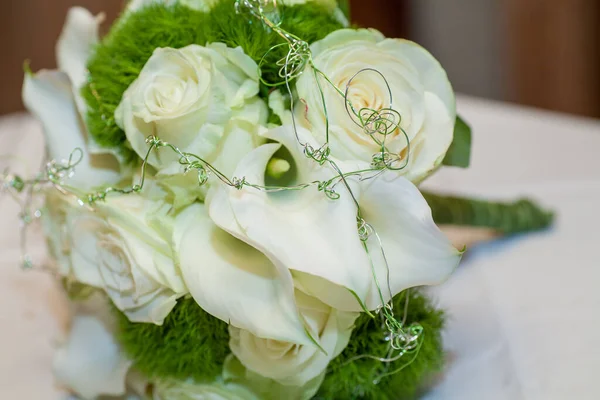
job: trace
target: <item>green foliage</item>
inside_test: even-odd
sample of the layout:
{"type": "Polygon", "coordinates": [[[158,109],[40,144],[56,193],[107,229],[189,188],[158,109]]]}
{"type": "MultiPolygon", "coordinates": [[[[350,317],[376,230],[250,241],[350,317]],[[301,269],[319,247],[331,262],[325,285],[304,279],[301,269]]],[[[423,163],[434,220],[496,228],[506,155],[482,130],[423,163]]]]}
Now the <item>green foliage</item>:
{"type": "MultiPolygon", "coordinates": [[[[88,105],[87,123],[90,133],[99,145],[109,148],[118,148],[126,160],[134,160],[136,156],[126,143],[125,133],[115,124],[114,112],[121,100],[123,93],[138,76],[141,70],[156,48],[165,47],[180,48],[192,44],[204,45],[211,42],[223,42],[232,47],[241,46],[247,54],[258,63],[271,47],[284,41],[276,33],[265,29],[259,22],[246,15],[237,15],[232,0],[219,2],[208,14],[176,4],[171,6],[151,5],[133,13],[123,15],[96,49],[88,64],[89,84],[83,88],[82,93],[88,105]]],[[[322,5],[310,3],[305,5],[282,8],[283,20],[282,27],[309,42],[321,39],[331,32],[342,27],[322,5]]],[[[274,63],[284,56],[286,50],[282,47],[271,53],[262,75],[269,82],[277,80],[278,66],[274,63]]],[[[268,91],[261,91],[265,97],[268,91]]]]}
{"type": "Polygon", "coordinates": [[[460,116],[457,116],[455,124],[453,141],[443,161],[443,165],[450,166],[455,166],[465,168],[469,167],[470,161],[472,139],[471,128],[460,116]]]}
{"type": "MultiPolygon", "coordinates": [[[[222,42],[231,47],[241,46],[250,57],[258,63],[272,47],[285,42],[278,34],[270,30],[265,29],[260,22],[247,15],[239,15],[235,11],[231,1],[221,1],[211,10],[210,15],[204,29],[207,42],[222,42]]],[[[330,33],[343,27],[325,7],[317,3],[312,2],[302,5],[287,7],[281,7],[282,17],[281,28],[309,43],[322,39],[330,33]]],[[[272,51],[265,60],[262,70],[264,80],[273,83],[281,81],[278,75],[280,67],[276,63],[285,56],[287,49],[286,45],[272,51]]]]}
{"type": "Polygon", "coordinates": [[[142,323],[133,323],[123,314],[115,309],[119,323],[119,331],[117,336],[123,348],[129,357],[134,361],[135,367],[149,378],[162,378],[186,379],[191,378],[199,382],[211,380],[220,375],[226,357],[229,353],[228,324],[204,312],[192,298],[180,300],[161,326],[142,323]]]}
{"type": "MultiPolygon", "coordinates": [[[[436,309],[425,296],[417,291],[411,291],[407,319],[408,324],[418,321],[424,328],[423,343],[417,357],[401,371],[393,375],[383,378],[379,384],[373,383],[386,366],[379,361],[365,358],[348,362],[361,355],[373,355],[379,357],[386,357],[389,343],[383,340],[384,333],[379,319],[373,319],[363,313],[359,318],[349,344],[342,354],[330,364],[329,371],[321,388],[315,399],[348,399],[393,400],[412,399],[431,377],[442,369],[444,362],[444,356],[440,334],[444,324],[443,312],[436,309]]],[[[405,302],[404,293],[394,297],[394,308],[397,314],[403,313],[405,302]]],[[[410,354],[388,365],[388,372],[404,366],[411,358],[410,354]]]]}
{"type": "Polygon", "coordinates": [[[522,199],[512,203],[506,203],[447,196],[442,196],[424,192],[424,196],[431,208],[434,220],[437,224],[460,225],[493,228],[505,234],[512,234],[528,232],[544,229],[551,225],[554,219],[553,213],[545,210],[530,200],[522,199]]]}

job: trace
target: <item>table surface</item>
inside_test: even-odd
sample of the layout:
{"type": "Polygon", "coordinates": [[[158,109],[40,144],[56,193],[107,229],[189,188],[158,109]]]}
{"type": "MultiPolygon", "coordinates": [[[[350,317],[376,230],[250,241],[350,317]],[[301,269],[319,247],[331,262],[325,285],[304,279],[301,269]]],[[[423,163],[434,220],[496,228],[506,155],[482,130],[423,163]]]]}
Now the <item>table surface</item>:
{"type": "MultiPolygon", "coordinates": [[[[569,398],[581,400],[600,398],[597,376],[600,369],[600,289],[600,235],[598,231],[600,224],[600,121],[588,120],[460,96],[458,103],[459,112],[474,128],[472,166],[466,170],[445,168],[423,185],[426,189],[447,193],[506,199],[528,196],[557,212],[557,221],[553,228],[544,232],[486,243],[472,248],[456,273],[446,284],[429,290],[442,307],[448,310],[449,322],[444,335],[451,362],[446,374],[426,399],[495,400],[561,400],[569,398]]],[[[19,268],[18,207],[7,197],[0,199],[0,250],[0,399],[62,399],[61,391],[55,387],[51,373],[53,349],[60,342],[67,319],[67,305],[55,282],[42,272],[23,271],[19,268]]],[[[0,162],[13,168],[26,168],[25,158],[40,159],[43,149],[39,124],[25,114],[0,118],[0,162]]],[[[31,241],[34,245],[42,240],[38,238],[31,241]]]]}

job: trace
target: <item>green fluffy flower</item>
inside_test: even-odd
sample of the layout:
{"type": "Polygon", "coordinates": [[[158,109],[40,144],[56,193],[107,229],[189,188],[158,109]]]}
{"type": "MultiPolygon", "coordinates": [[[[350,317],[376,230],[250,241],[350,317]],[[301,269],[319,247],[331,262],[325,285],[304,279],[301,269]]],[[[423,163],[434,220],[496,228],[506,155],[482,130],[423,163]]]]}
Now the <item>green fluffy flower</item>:
{"type": "MultiPolygon", "coordinates": [[[[97,48],[88,63],[88,84],[81,90],[88,107],[86,122],[91,135],[100,146],[117,149],[130,161],[139,159],[127,141],[125,133],[115,121],[115,111],[121,102],[123,94],[138,77],[147,62],[157,48],[170,48],[179,49],[194,44],[204,46],[208,43],[220,42],[231,48],[239,47],[257,64],[272,47],[284,41],[276,32],[267,30],[260,24],[249,21],[248,16],[237,14],[232,1],[220,1],[208,12],[198,11],[181,4],[152,3],[123,14],[97,48]]],[[[314,2],[303,5],[281,8],[283,17],[282,28],[311,43],[344,26],[324,5],[314,2]]],[[[277,61],[285,55],[285,49],[281,47],[271,53],[262,69],[262,78],[270,82],[279,81],[277,61]]],[[[264,98],[268,95],[269,89],[263,86],[259,94],[264,98]]]]}
{"type": "Polygon", "coordinates": [[[229,352],[229,337],[227,323],[213,317],[201,309],[193,299],[189,298],[180,300],[161,326],[141,323],[133,323],[124,315],[115,309],[118,317],[119,327],[117,337],[126,353],[133,361],[136,368],[150,379],[167,379],[171,378],[184,380],[190,378],[200,382],[212,381],[220,375],[225,359],[229,352]]]}
{"type": "MultiPolygon", "coordinates": [[[[408,324],[417,322],[424,327],[423,341],[417,356],[413,359],[413,355],[409,354],[388,365],[369,358],[355,359],[360,356],[369,355],[385,357],[389,349],[389,343],[382,339],[384,333],[379,319],[373,319],[363,314],[356,322],[354,332],[345,351],[330,364],[328,373],[315,400],[351,399],[380,400],[396,400],[413,399],[433,375],[440,372],[444,364],[444,354],[442,346],[441,333],[444,323],[443,312],[436,309],[425,295],[417,291],[411,291],[406,319],[408,324]],[[403,367],[398,373],[385,377],[376,385],[375,380],[385,371],[393,371],[403,367]]],[[[396,313],[401,318],[405,303],[405,294],[395,296],[393,302],[396,313]]]]}

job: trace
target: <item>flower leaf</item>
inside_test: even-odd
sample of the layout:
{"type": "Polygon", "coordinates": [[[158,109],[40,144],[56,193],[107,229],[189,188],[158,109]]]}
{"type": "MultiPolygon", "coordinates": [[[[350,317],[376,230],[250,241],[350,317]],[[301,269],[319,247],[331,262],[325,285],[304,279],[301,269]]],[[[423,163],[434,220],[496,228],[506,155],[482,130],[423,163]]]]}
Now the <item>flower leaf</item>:
{"type": "Polygon", "coordinates": [[[463,168],[467,168],[470,163],[471,145],[472,141],[471,136],[471,127],[459,116],[457,116],[454,131],[454,139],[443,161],[443,165],[450,166],[454,166],[463,168]]]}

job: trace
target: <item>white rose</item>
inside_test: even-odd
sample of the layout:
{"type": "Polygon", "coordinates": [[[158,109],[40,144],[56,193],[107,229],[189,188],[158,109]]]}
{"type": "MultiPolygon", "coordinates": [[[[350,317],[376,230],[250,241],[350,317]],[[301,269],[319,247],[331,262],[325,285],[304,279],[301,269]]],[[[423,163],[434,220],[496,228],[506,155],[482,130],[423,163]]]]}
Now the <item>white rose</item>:
{"type": "Polygon", "coordinates": [[[170,206],[162,201],[153,202],[137,194],[110,198],[104,203],[98,203],[96,212],[92,212],[69,201],[53,202],[47,203],[47,233],[61,273],[81,283],[103,289],[117,307],[126,314],[131,321],[160,324],[176,304],[176,300],[187,292],[174,258],[171,246],[171,218],[167,213],[170,206]]]}
{"type": "MultiPolygon", "coordinates": [[[[228,158],[229,147],[225,145],[229,136],[234,135],[235,150],[239,152],[241,147],[248,145],[244,152],[250,151],[254,147],[253,138],[259,125],[266,122],[267,115],[265,103],[258,98],[259,82],[257,64],[239,48],[233,49],[221,43],[213,43],[206,46],[191,45],[181,49],[163,48],[156,49],[136,79],[126,91],[115,113],[116,122],[125,132],[130,144],[140,157],[145,157],[148,150],[147,137],[153,135],[176,146],[182,151],[192,153],[212,163],[219,163],[220,154],[228,158]]],[[[149,163],[165,174],[174,174],[180,171],[179,156],[167,148],[150,156],[149,163]]]]}
{"type": "Polygon", "coordinates": [[[262,400],[278,400],[282,399],[291,400],[310,400],[317,393],[322,384],[325,377],[325,371],[302,386],[296,386],[284,385],[270,378],[266,377],[246,368],[232,353],[226,358],[223,370],[223,378],[225,382],[241,385],[250,389],[262,400]]]}
{"type": "Polygon", "coordinates": [[[155,384],[153,400],[260,400],[253,393],[246,388],[239,385],[219,382],[203,384],[196,384],[192,382],[159,382],[155,384]]]}
{"type": "Polygon", "coordinates": [[[70,10],[57,46],[57,62],[60,70],[49,71],[45,70],[36,74],[26,73],[22,95],[25,106],[42,124],[44,130],[48,155],[49,159],[58,161],[67,160],[76,148],[82,149],[82,158],[76,169],[73,177],[65,181],[65,185],[83,190],[118,183],[122,178],[119,169],[118,161],[112,154],[106,154],[106,150],[99,150],[89,135],[83,122],[86,110],[85,102],[80,95],[80,89],[87,81],[87,61],[94,47],[98,42],[98,27],[103,17],[95,17],[83,8],[75,7],[70,10]]]}
{"type": "Polygon", "coordinates": [[[305,345],[262,338],[244,330],[230,326],[230,347],[232,352],[247,369],[286,386],[303,386],[324,373],[330,361],[339,355],[347,345],[351,335],[353,324],[358,314],[338,311],[331,308],[320,301],[297,290],[296,295],[297,305],[306,323],[311,336],[316,340],[319,346],[315,344],[305,345]]]}
{"type": "MultiPolygon", "coordinates": [[[[379,74],[365,69],[374,69],[383,75],[390,87],[393,99],[391,105],[401,116],[401,126],[410,140],[409,164],[403,171],[404,176],[413,182],[419,182],[434,170],[441,162],[452,141],[455,118],[455,100],[452,88],[442,67],[425,49],[410,41],[399,39],[387,39],[380,33],[374,30],[358,30],[344,29],[332,33],[322,40],[310,45],[315,65],[343,92],[351,78],[361,70],[365,70],[354,78],[348,92],[348,100],[358,113],[363,108],[378,110],[390,107],[390,97],[387,85],[379,74]]],[[[332,88],[323,78],[319,78],[324,91],[330,126],[330,146],[333,156],[344,161],[360,160],[370,163],[374,154],[381,152],[381,147],[354,122],[358,119],[348,114],[343,96],[332,88]]],[[[325,117],[321,95],[312,70],[308,67],[298,80],[296,86],[299,99],[295,113],[297,121],[311,131],[320,146],[326,142],[325,117]]],[[[386,137],[386,145],[389,151],[402,157],[396,166],[403,165],[406,159],[407,140],[401,130],[397,129],[386,137]]],[[[383,140],[383,136],[376,134],[376,139],[383,140]]],[[[281,105],[273,104],[274,108],[281,109],[281,105]]]]}

